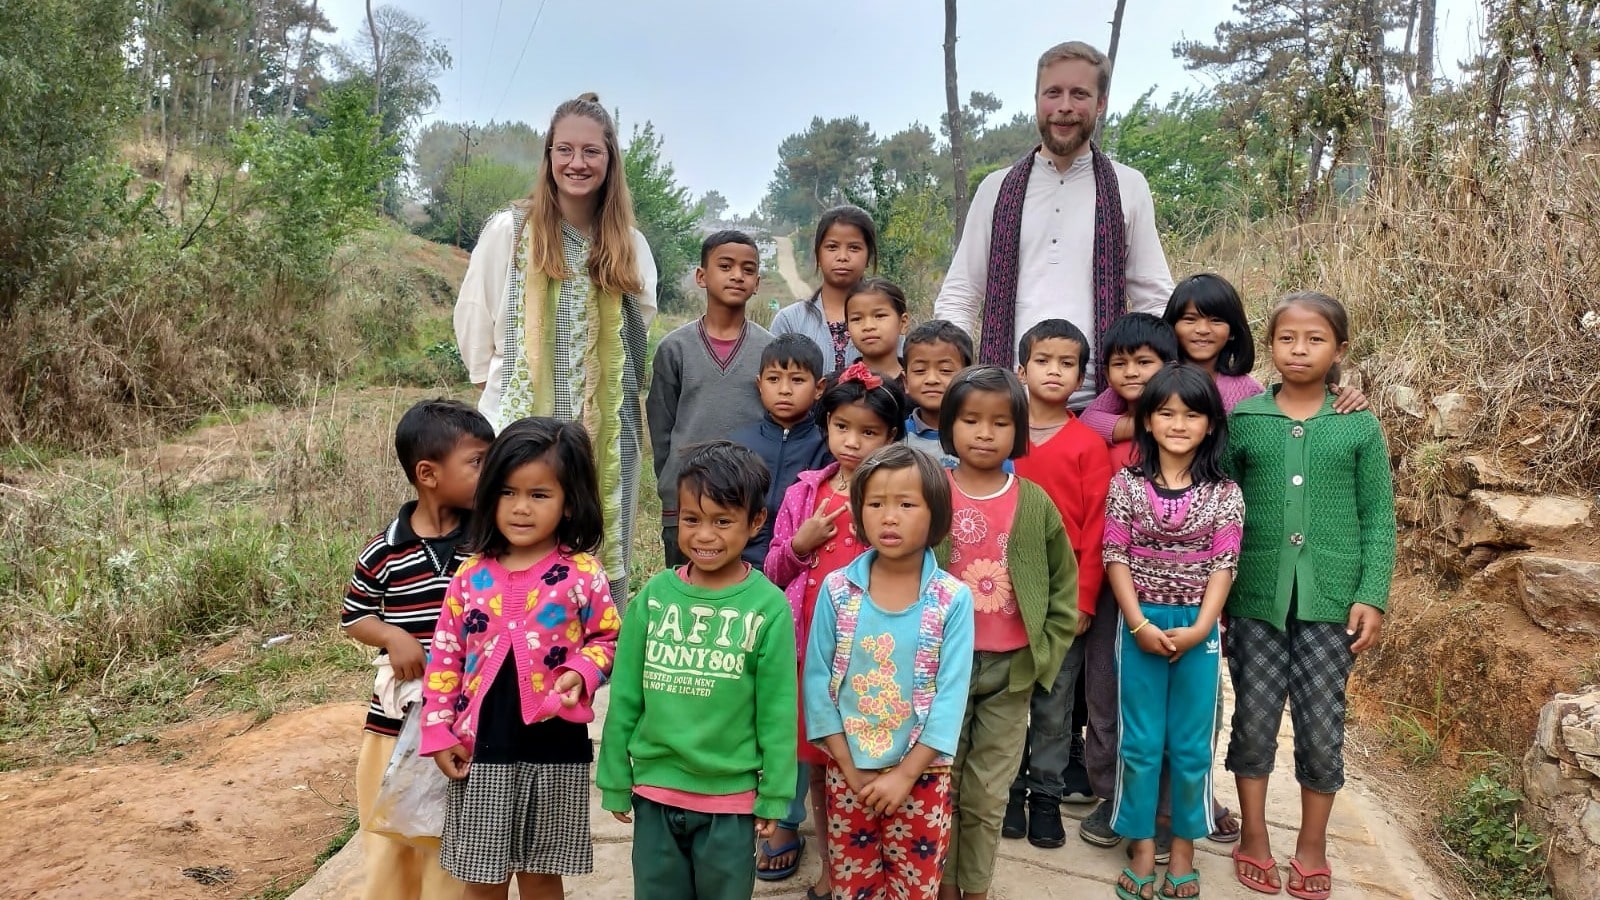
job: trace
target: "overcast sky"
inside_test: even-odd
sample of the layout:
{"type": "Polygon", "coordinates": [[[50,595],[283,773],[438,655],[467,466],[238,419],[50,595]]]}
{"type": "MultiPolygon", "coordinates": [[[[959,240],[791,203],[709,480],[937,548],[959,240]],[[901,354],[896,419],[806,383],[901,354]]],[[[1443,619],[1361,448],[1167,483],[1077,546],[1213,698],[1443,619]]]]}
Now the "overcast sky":
{"type": "MultiPolygon", "coordinates": [[[[713,188],[727,196],[735,212],[748,212],[760,201],[777,162],[777,146],[787,135],[805,129],[812,117],[860,116],[883,138],[917,120],[936,130],[945,105],[943,82],[943,4],[935,0],[811,0],[807,2],[680,0],[400,0],[395,4],[427,20],[435,37],[450,48],[456,66],[441,78],[441,104],[430,117],[453,121],[523,120],[543,131],[555,104],[585,91],[596,91],[608,107],[620,109],[624,141],[634,122],[653,120],[681,182],[697,195],[713,188]]],[[[962,98],[974,90],[992,91],[1006,104],[997,121],[1031,109],[1034,69],[1039,52],[1059,41],[1082,38],[1105,50],[1114,0],[967,0],[961,4],[957,58],[962,98]]],[[[1232,16],[1230,0],[1130,0],[1109,105],[1121,110],[1154,85],[1158,97],[1207,84],[1172,58],[1172,44],[1185,39],[1210,39],[1216,24],[1232,16]]],[[[1440,71],[1453,75],[1481,30],[1481,6],[1476,0],[1438,0],[1440,71]]],[[[343,42],[365,27],[365,0],[330,0],[321,4],[343,42]]]]}

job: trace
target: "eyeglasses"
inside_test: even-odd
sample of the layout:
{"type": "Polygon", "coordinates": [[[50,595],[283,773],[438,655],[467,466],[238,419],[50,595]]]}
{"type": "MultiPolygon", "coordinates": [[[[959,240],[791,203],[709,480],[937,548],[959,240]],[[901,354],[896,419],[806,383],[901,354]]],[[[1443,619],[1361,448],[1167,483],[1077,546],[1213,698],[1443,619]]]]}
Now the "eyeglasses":
{"type": "MultiPolygon", "coordinates": [[[[582,148],[581,153],[583,160],[587,163],[594,164],[605,160],[608,156],[607,150],[600,147],[590,146],[582,148]]],[[[553,159],[563,163],[570,162],[579,151],[568,145],[561,144],[551,148],[550,152],[553,159]]]]}

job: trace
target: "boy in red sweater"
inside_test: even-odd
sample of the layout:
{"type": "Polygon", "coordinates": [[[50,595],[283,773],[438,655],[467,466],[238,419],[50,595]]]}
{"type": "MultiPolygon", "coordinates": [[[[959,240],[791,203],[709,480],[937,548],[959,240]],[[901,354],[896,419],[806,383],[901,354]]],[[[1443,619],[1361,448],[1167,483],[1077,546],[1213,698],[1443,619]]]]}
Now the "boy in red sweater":
{"type": "MultiPolygon", "coordinates": [[[[1091,345],[1083,333],[1065,319],[1045,319],[1026,332],[1018,343],[1018,374],[1029,396],[1029,443],[1027,455],[1015,460],[1016,473],[1039,484],[1059,509],[1078,564],[1079,615],[1077,633],[1082,636],[1095,616],[1103,575],[1102,553],[1105,504],[1113,469],[1105,442],[1067,409],[1067,402],[1082,382],[1091,345]]],[[[1077,679],[1083,671],[1085,641],[1074,641],[1052,689],[1047,693],[1036,688],[1030,704],[1030,722],[1022,766],[1013,785],[1003,832],[1019,838],[1025,832],[1031,844],[1046,848],[1062,847],[1065,837],[1059,809],[1064,789],[1064,773],[1070,760],[1074,698],[1077,679]]],[[[1086,684],[1088,692],[1100,686],[1086,684]]],[[[1114,675],[1108,687],[1115,689],[1114,675]]]]}

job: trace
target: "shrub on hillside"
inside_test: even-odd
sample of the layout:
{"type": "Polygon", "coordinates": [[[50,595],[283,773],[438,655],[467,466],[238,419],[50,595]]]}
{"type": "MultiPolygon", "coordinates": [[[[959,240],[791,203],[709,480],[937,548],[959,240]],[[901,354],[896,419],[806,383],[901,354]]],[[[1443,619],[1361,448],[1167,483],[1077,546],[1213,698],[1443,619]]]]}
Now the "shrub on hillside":
{"type": "Polygon", "coordinates": [[[305,382],[336,375],[345,327],[329,305],[341,284],[329,267],[337,248],[357,232],[373,225],[378,187],[394,173],[395,158],[385,153],[364,92],[347,90],[327,93],[315,131],[277,123],[252,122],[236,134],[228,164],[202,163],[191,173],[188,202],[177,211],[152,204],[153,187],[137,194],[126,173],[101,206],[116,213],[119,229],[83,240],[73,253],[33,279],[0,325],[0,343],[12,350],[0,360],[0,427],[18,439],[86,449],[120,446],[144,430],[183,424],[222,406],[291,398],[305,382]]]}

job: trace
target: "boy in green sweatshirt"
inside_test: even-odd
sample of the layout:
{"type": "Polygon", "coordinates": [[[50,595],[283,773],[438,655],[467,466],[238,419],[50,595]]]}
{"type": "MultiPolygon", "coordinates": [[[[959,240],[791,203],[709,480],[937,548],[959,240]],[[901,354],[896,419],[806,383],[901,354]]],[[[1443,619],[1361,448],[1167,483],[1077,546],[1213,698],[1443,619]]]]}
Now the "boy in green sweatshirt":
{"type": "Polygon", "coordinates": [[[688,448],[678,474],[678,547],[688,563],[657,574],[630,604],[621,630],[596,775],[604,807],[623,823],[634,822],[633,873],[635,897],[672,900],[748,900],[754,890],[755,860],[750,848],[757,834],[768,838],[792,799],[796,782],[797,700],[794,630],[786,595],[740,557],[763,523],[769,475],[755,452],[723,440],[688,448]]]}

